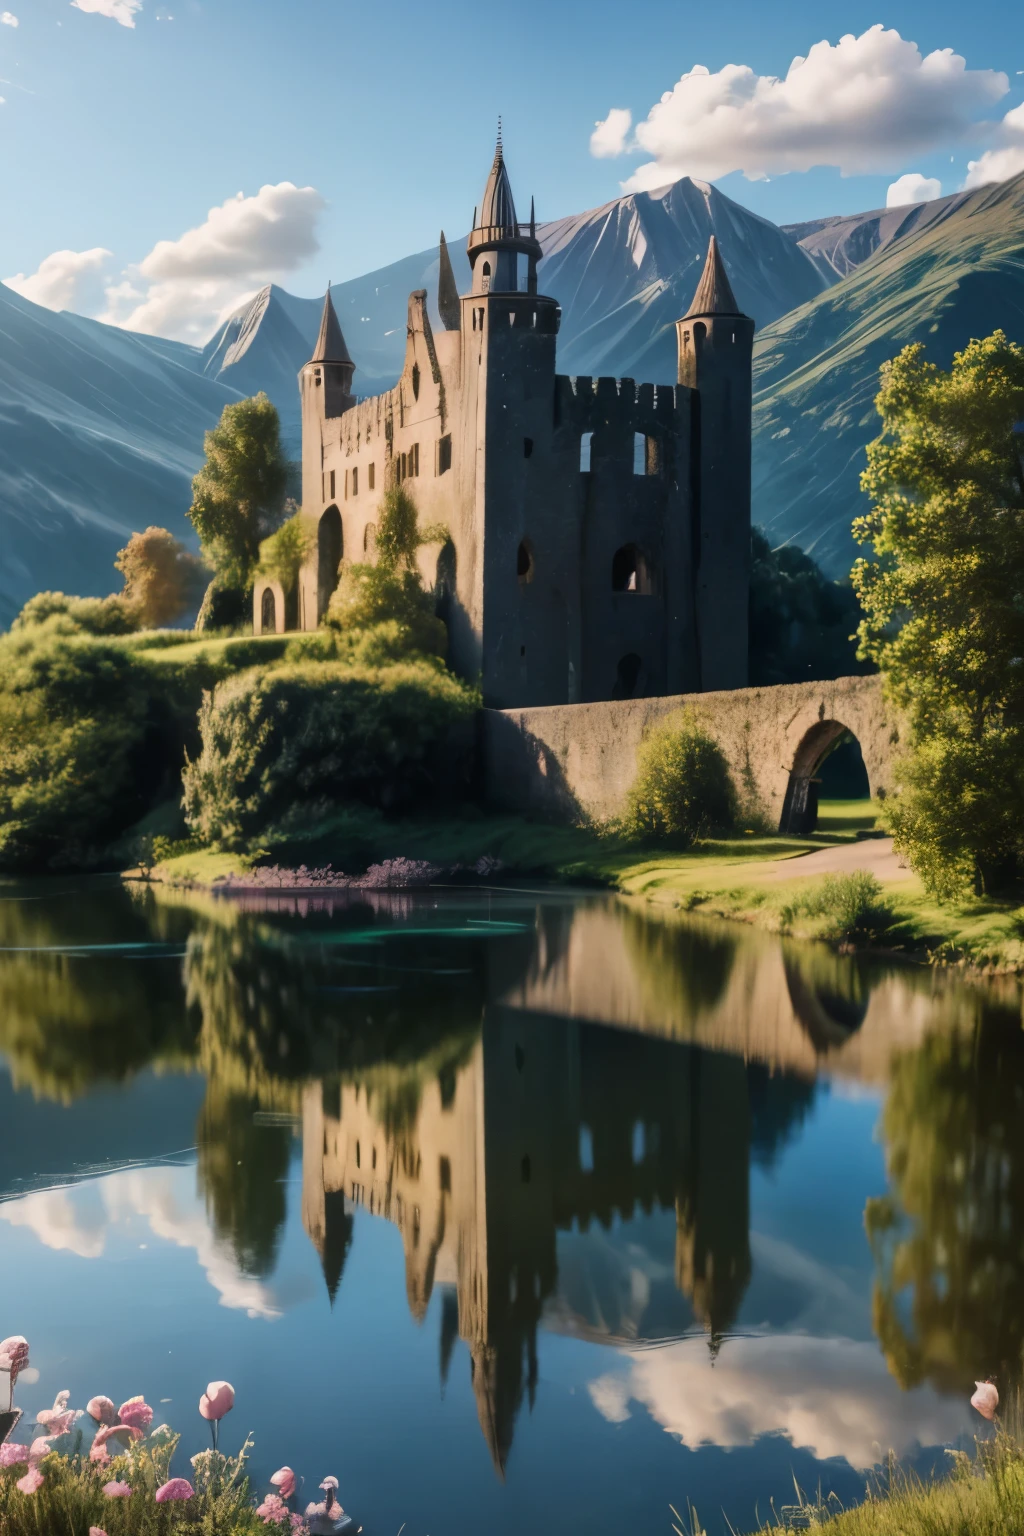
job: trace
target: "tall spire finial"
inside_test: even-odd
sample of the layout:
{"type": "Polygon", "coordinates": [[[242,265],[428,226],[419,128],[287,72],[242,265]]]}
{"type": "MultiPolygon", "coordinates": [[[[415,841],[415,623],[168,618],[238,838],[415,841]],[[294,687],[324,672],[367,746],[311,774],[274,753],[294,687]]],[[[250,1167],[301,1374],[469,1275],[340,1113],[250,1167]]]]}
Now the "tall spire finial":
{"type": "Polygon", "coordinates": [[[496,150],[496,158],[503,158],[502,129],[502,119],[499,113],[498,120],[498,124],[496,150]]]}

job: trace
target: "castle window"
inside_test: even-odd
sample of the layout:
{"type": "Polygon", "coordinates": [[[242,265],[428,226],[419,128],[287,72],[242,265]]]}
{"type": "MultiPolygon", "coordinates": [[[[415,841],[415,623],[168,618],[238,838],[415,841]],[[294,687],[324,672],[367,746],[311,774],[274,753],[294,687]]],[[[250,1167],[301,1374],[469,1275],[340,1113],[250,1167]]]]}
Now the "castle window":
{"type": "Polygon", "coordinates": [[[647,461],[647,449],[648,439],[643,433],[634,433],[633,475],[645,476],[648,472],[647,461]]]}
{"type": "Polygon", "coordinates": [[[368,488],[372,491],[375,487],[375,465],[371,462],[368,467],[368,488]]]}
{"type": "Polygon", "coordinates": [[[414,399],[418,400],[420,385],[420,372],[418,363],[414,363],[411,376],[414,399]]]}
{"type": "Polygon", "coordinates": [[[638,1119],[634,1124],[632,1136],[632,1159],[634,1166],[638,1166],[644,1162],[646,1155],[646,1136],[644,1122],[638,1119]]]}
{"type": "Polygon", "coordinates": [[[335,481],[336,477],[336,472],[332,469],[329,473],[330,490],[329,488],[329,499],[333,501],[336,495],[335,481]]]}
{"type": "Polygon", "coordinates": [[[440,1156],[439,1174],[440,1188],[443,1193],[450,1193],[452,1188],[451,1171],[451,1167],[449,1158],[445,1156],[440,1156]]]}
{"type": "Polygon", "coordinates": [[[409,451],[408,456],[408,474],[412,477],[418,476],[419,472],[419,449],[418,444],[414,444],[409,451]]]}
{"type": "Polygon", "coordinates": [[[581,473],[588,473],[591,468],[591,449],[593,434],[592,432],[586,432],[582,434],[580,444],[580,462],[579,467],[581,473]]]}
{"type": "Polygon", "coordinates": [[[517,558],[517,576],[521,585],[529,584],[534,578],[534,559],[532,547],[529,540],[524,540],[518,545],[517,558]]]}
{"type": "Polygon", "coordinates": [[[266,634],[276,632],[276,606],[275,595],[271,587],[266,587],[262,595],[261,604],[261,633],[266,634]]]}
{"type": "Polygon", "coordinates": [[[524,458],[529,459],[532,455],[534,443],[532,438],[527,437],[524,438],[523,447],[524,458]]]}
{"type": "Polygon", "coordinates": [[[352,470],[352,493],[353,497],[358,496],[358,467],[354,467],[352,470]]]}
{"type": "Polygon", "coordinates": [[[318,527],[317,622],[324,613],[337,584],[341,560],[343,556],[343,529],[341,515],[336,505],[332,505],[321,516],[318,527]]]}
{"type": "Polygon", "coordinates": [[[642,658],[633,652],[621,657],[617,665],[616,676],[612,691],[612,700],[618,700],[635,697],[642,668],[642,658]]]}
{"type": "Polygon", "coordinates": [[[436,451],[436,475],[442,475],[450,470],[452,461],[452,450],[451,435],[447,434],[438,439],[436,451]]]}
{"type": "Polygon", "coordinates": [[[371,522],[366,525],[364,530],[363,543],[363,549],[365,553],[371,556],[375,555],[376,551],[377,530],[375,524],[371,522]]]}
{"type": "Polygon", "coordinates": [[[594,1167],[593,1138],[590,1126],[581,1123],[579,1133],[579,1162],[581,1171],[585,1173],[591,1173],[594,1167]]]}
{"type": "Polygon", "coordinates": [[[349,472],[346,468],[345,474],[344,487],[344,499],[348,499],[349,493],[349,472]]]}
{"type": "Polygon", "coordinates": [[[652,591],[651,571],[646,558],[636,545],[628,544],[615,552],[612,563],[612,592],[649,595],[652,591]]]}
{"type": "Polygon", "coordinates": [[[516,316],[515,311],[509,311],[509,322],[510,326],[514,326],[516,322],[516,316]]]}

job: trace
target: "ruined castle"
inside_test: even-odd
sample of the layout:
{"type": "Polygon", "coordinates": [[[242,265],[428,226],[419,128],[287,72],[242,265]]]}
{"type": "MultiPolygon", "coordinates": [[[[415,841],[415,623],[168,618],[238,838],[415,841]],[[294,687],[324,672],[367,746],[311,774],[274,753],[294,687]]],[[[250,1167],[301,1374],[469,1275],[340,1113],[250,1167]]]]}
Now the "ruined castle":
{"type": "Polygon", "coordinates": [[[472,291],[459,296],[442,234],[437,305],[444,330],[433,332],[424,290],[410,294],[405,362],[398,384],[385,394],[358,402],[352,388],[355,369],[328,291],[315,353],[299,374],[302,415],[302,505],[317,521],[317,539],[293,594],[260,577],[254,592],[254,631],[316,628],[331,599],[343,560],[373,561],[380,498],[394,485],[407,486],[422,524],[444,524],[449,538],[421,551],[421,570],[448,628],[450,665],[463,677],[481,680],[484,705],[497,709],[732,689],[746,685],[749,550],[752,320],[739,312],[714,238],[689,312],[678,321],[678,383],[673,386],[556,373],[559,302],[538,292],[539,243],[533,209],[527,226],[518,220],[500,138],[468,243],[472,291]]]}

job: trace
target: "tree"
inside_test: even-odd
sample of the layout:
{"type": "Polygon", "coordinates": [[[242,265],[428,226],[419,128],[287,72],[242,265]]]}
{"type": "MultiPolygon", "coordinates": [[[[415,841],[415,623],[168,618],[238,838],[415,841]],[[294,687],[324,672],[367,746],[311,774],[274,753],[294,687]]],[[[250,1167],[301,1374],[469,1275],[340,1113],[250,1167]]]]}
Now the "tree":
{"type": "MultiPolygon", "coordinates": [[[[314,520],[297,508],[276,531],[260,544],[258,574],[278,580],[287,595],[295,588],[301,567],[317,543],[317,528],[314,520]]],[[[294,507],[294,503],[288,503],[288,507],[294,507]]]]}
{"type": "Polygon", "coordinates": [[[762,530],[752,529],[752,559],[749,606],[749,668],[751,685],[768,685],[806,680],[822,680],[872,670],[866,662],[858,661],[854,633],[862,613],[851,583],[828,580],[811,556],[794,544],[772,549],[762,530]]]}
{"type": "Polygon", "coordinates": [[[957,353],[948,372],[926,361],[921,344],[910,345],[883,369],[877,404],[884,432],[870,447],[862,484],[872,499],[871,511],[853,524],[856,539],[872,547],[874,558],[858,560],[851,574],[865,614],[859,630],[860,655],[880,665],[888,697],[907,718],[909,738],[886,814],[898,850],[906,854],[932,894],[945,900],[1002,887],[1024,870],[1024,459],[1024,350],[998,331],[957,353]]]}
{"type": "Polygon", "coordinates": [[[260,544],[282,520],[287,479],[287,463],[281,450],[278,412],[263,392],[252,397],[225,406],[218,426],[205,435],[206,464],[193,479],[193,500],[188,515],[199,536],[204,558],[215,574],[199,623],[209,622],[214,590],[235,594],[240,612],[258,562],[260,544]]]}
{"type": "Polygon", "coordinates": [[[720,747],[701,725],[695,713],[687,710],[652,731],[639,750],[637,778],[630,792],[624,824],[627,831],[636,837],[652,837],[686,849],[716,830],[729,829],[736,819],[737,799],[726,761],[720,747]]]}
{"type": "Polygon", "coordinates": [[[172,624],[199,605],[209,578],[209,572],[202,562],[166,529],[151,526],[141,533],[134,533],[115,559],[115,567],[124,577],[124,589],[120,599],[136,614],[140,628],[157,628],[172,624]]]}

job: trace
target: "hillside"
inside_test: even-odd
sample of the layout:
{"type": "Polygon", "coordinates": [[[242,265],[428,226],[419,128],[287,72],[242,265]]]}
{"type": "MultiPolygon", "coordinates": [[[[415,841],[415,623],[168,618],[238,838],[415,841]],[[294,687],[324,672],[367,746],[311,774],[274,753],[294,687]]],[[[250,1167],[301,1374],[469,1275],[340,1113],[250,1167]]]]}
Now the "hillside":
{"type": "Polygon", "coordinates": [[[120,584],[111,562],[132,531],[153,522],[184,534],[191,477],[201,462],[203,434],[237,393],[225,384],[196,373],[196,350],[173,342],[141,336],[65,313],[57,314],[28,301],[0,283],[0,620],[5,627],[29,595],[44,587],[101,595],[120,584]]]}
{"type": "Polygon", "coordinates": [[[1001,328],[1013,339],[1024,342],[1024,175],[950,200],[935,219],[924,219],[856,267],[842,282],[768,326],[755,340],[754,469],[754,516],[776,544],[792,539],[811,552],[833,576],[846,573],[856,553],[849,524],[866,507],[858,483],[866,445],[878,432],[878,420],[873,407],[880,365],[911,340],[926,343],[929,358],[944,367],[967,341],[1001,328]]]}

